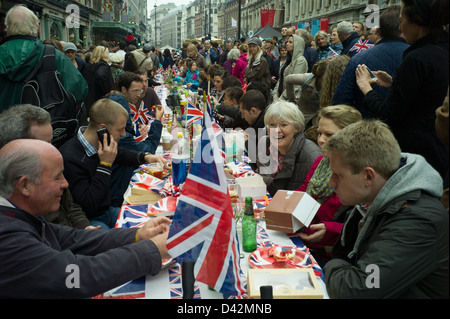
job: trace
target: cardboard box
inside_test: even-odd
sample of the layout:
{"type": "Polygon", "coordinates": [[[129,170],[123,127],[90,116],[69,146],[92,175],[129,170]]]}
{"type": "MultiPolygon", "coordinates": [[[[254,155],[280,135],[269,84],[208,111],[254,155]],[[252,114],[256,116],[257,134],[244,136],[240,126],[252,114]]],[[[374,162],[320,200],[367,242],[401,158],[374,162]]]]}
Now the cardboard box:
{"type": "Polygon", "coordinates": [[[245,197],[249,196],[256,199],[261,198],[262,200],[266,194],[266,185],[263,179],[260,175],[251,176],[236,178],[236,183],[238,191],[238,195],[241,200],[245,200],[245,197]]]}
{"type": "Polygon", "coordinates": [[[272,286],[274,299],[323,299],[323,294],[320,288],[313,270],[310,268],[297,268],[285,269],[249,269],[248,272],[247,292],[249,298],[256,299],[261,299],[260,290],[260,286],[272,286]]]}
{"type": "Polygon", "coordinates": [[[266,228],[273,230],[282,231],[288,233],[292,233],[296,232],[305,226],[308,227],[321,205],[305,192],[279,190],[271,200],[265,210],[266,228]]]}

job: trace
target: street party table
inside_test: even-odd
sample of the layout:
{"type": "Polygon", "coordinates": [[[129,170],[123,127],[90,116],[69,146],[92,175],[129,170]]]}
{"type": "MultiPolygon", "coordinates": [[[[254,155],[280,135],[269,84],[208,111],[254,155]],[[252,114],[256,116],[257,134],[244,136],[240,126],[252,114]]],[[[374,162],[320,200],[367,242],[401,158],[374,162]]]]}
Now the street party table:
{"type": "MultiPolygon", "coordinates": [[[[137,298],[154,299],[179,299],[183,298],[181,271],[181,266],[172,259],[162,261],[162,270],[155,276],[149,275],[139,278],[95,297],[101,299],[133,299],[137,298]]],[[[115,228],[131,228],[140,227],[151,218],[162,214],[170,217],[175,209],[177,196],[181,190],[171,185],[170,175],[163,182],[156,183],[146,174],[142,174],[148,171],[148,165],[142,165],[134,174],[127,192],[129,194],[131,188],[137,184],[147,183],[151,189],[158,189],[164,197],[152,204],[141,204],[133,205],[125,202],[122,206],[115,228]]],[[[322,270],[298,236],[277,231],[266,229],[264,219],[258,219],[257,239],[258,243],[257,249],[273,245],[288,246],[294,246],[311,256],[312,266],[324,298],[329,298],[324,283],[324,275],[322,270]]],[[[203,283],[195,282],[194,293],[194,299],[223,299],[223,295],[211,289],[203,283]]],[[[232,166],[239,169],[233,173],[236,177],[246,174],[254,174],[248,162],[248,158],[244,157],[244,162],[237,162],[232,166]]],[[[240,263],[241,269],[246,276],[250,267],[249,253],[243,252],[240,242],[240,263]]],[[[254,210],[262,214],[267,204],[267,200],[254,200],[254,210]]],[[[170,154],[164,153],[165,158],[170,161],[170,154]]]]}
{"type": "MultiPolygon", "coordinates": [[[[171,174],[167,174],[161,179],[151,176],[150,164],[140,166],[134,173],[131,179],[129,188],[124,196],[124,203],[121,208],[115,227],[120,228],[133,228],[140,227],[151,218],[162,215],[171,217],[176,209],[177,201],[181,193],[183,185],[174,186],[171,174]],[[131,195],[133,187],[151,190],[151,194],[159,196],[154,200],[134,202],[131,195]]],[[[157,275],[153,276],[148,275],[131,281],[95,297],[99,299],[177,299],[183,298],[181,271],[181,265],[173,259],[162,260],[162,269],[157,275]]],[[[306,253],[309,263],[308,267],[313,269],[324,298],[328,298],[324,280],[324,275],[322,270],[298,236],[277,231],[266,229],[264,218],[258,218],[257,237],[257,250],[274,245],[294,247],[306,253]]],[[[240,154],[234,158],[234,162],[230,162],[225,154],[228,171],[234,177],[239,177],[255,175],[249,164],[249,158],[240,154]]],[[[220,293],[215,291],[203,283],[196,281],[194,288],[194,299],[222,299],[225,297],[220,293]]],[[[265,264],[266,260],[258,260],[258,254],[243,252],[241,243],[239,243],[240,250],[240,267],[245,277],[248,270],[260,262],[265,264]]],[[[173,112],[165,102],[169,94],[169,85],[156,86],[155,91],[160,99],[167,113],[173,112]]],[[[266,196],[265,199],[254,199],[253,204],[256,217],[262,217],[265,209],[270,200],[270,196],[266,196]]],[[[243,208],[243,199],[239,199],[232,205],[235,212],[243,208]]],[[[170,164],[173,155],[169,152],[162,152],[160,147],[156,153],[162,154],[170,164]]],[[[233,184],[233,179],[228,179],[226,183],[233,184]]],[[[237,225],[239,242],[239,227],[240,221],[237,225]]],[[[166,122],[169,117],[163,118],[166,122]]]]}

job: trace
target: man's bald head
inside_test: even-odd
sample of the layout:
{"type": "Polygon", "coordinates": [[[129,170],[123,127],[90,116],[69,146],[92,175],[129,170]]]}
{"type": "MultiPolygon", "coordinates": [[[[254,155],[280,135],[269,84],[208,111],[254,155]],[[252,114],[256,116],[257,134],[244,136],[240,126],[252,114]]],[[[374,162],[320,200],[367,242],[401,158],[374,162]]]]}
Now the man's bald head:
{"type": "Polygon", "coordinates": [[[19,178],[26,176],[35,183],[39,185],[43,170],[53,163],[54,160],[63,159],[58,150],[51,144],[47,142],[39,140],[23,139],[18,139],[8,143],[0,149],[0,196],[7,198],[13,194],[15,185],[19,178]]]}

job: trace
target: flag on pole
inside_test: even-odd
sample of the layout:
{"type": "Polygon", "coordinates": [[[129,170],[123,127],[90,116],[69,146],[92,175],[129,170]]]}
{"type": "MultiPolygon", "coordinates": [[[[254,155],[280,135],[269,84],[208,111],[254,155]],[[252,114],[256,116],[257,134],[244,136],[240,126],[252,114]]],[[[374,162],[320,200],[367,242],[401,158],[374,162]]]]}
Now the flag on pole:
{"type": "Polygon", "coordinates": [[[191,260],[195,262],[194,275],[197,281],[204,283],[225,295],[241,297],[246,293],[246,281],[240,267],[240,256],[236,230],[236,224],[234,218],[228,191],[227,183],[223,168],[223,160],[220,154],[219,146],[212,127],[211,117],[205,115],[201,142],[180,195],[169,233],[167,244],[168,251],[180,264],[185,260],[191,260]]]}
{"type": "Polygon", "coordinates": [[[223,130],[217,123],[214,119],[213,114],[213,110],[210,96],[208,93],[207,98],[206,108],[207,110],[207,115],[211,121],[214,134],[217,140],[219,146],[219,150],[220,154],[223,158],[224,164],[226,164],[226,159],[225,142],[222,135],[223,131],[223,130]]]}
{"type": "Polygon", "coordinates": [[[203,118],[203,112],[194,106],[194,104],[189,100],[188,99],[187,109],[187,113],[186,111],[187,117],[186,121],[187,120],[186,124],[188,125],[193,123],[194,122],[203,118]]]}
{"type": "Polygon", "coordinates": [[[355,51],[358,53],[365,50],[369,49],[375,45],[368,40],[364,40],[360,39],[350,50],[351,51],[355,51]]]}

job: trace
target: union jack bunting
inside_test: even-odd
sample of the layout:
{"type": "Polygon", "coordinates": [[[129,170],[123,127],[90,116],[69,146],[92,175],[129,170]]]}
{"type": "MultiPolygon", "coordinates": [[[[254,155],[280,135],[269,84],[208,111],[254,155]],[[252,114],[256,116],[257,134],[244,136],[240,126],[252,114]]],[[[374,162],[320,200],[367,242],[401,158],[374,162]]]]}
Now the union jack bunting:
{"type": "Polygon", "coordinates": [[[189,99],[188,101],[187,110],[186,115],[187,113],[187,120],[186,124],[188,125],[193,123],[194,122],[203,118],[203,112],[194,106],[194,105],[189,99]]]}
{"type": "Polygon", "coordinates": [[[364,40],[360,39],[350,50],[351,51],[355,51],[358,53],[362,51],[366,50],[374,46],[375,45],[368,40],[364,40]]]}
{"type": "Polygon", "coordinates": [[[180,264],[185,260],[195,261],[194,274],[197,281],[204,283],[227,296],[243,296],[246,292],[246,281],[240,267],[240,256],[235,223],[225,175],[223,168],[223,160],[220,154],[219,146],[212,130],[212,122],[210,117],[205,116],[201,144],[196,153],[197,161],[193,161],[187,178],[178,201],[167,241],[167,247],[171,256],[175,257],[180,264]]]}

